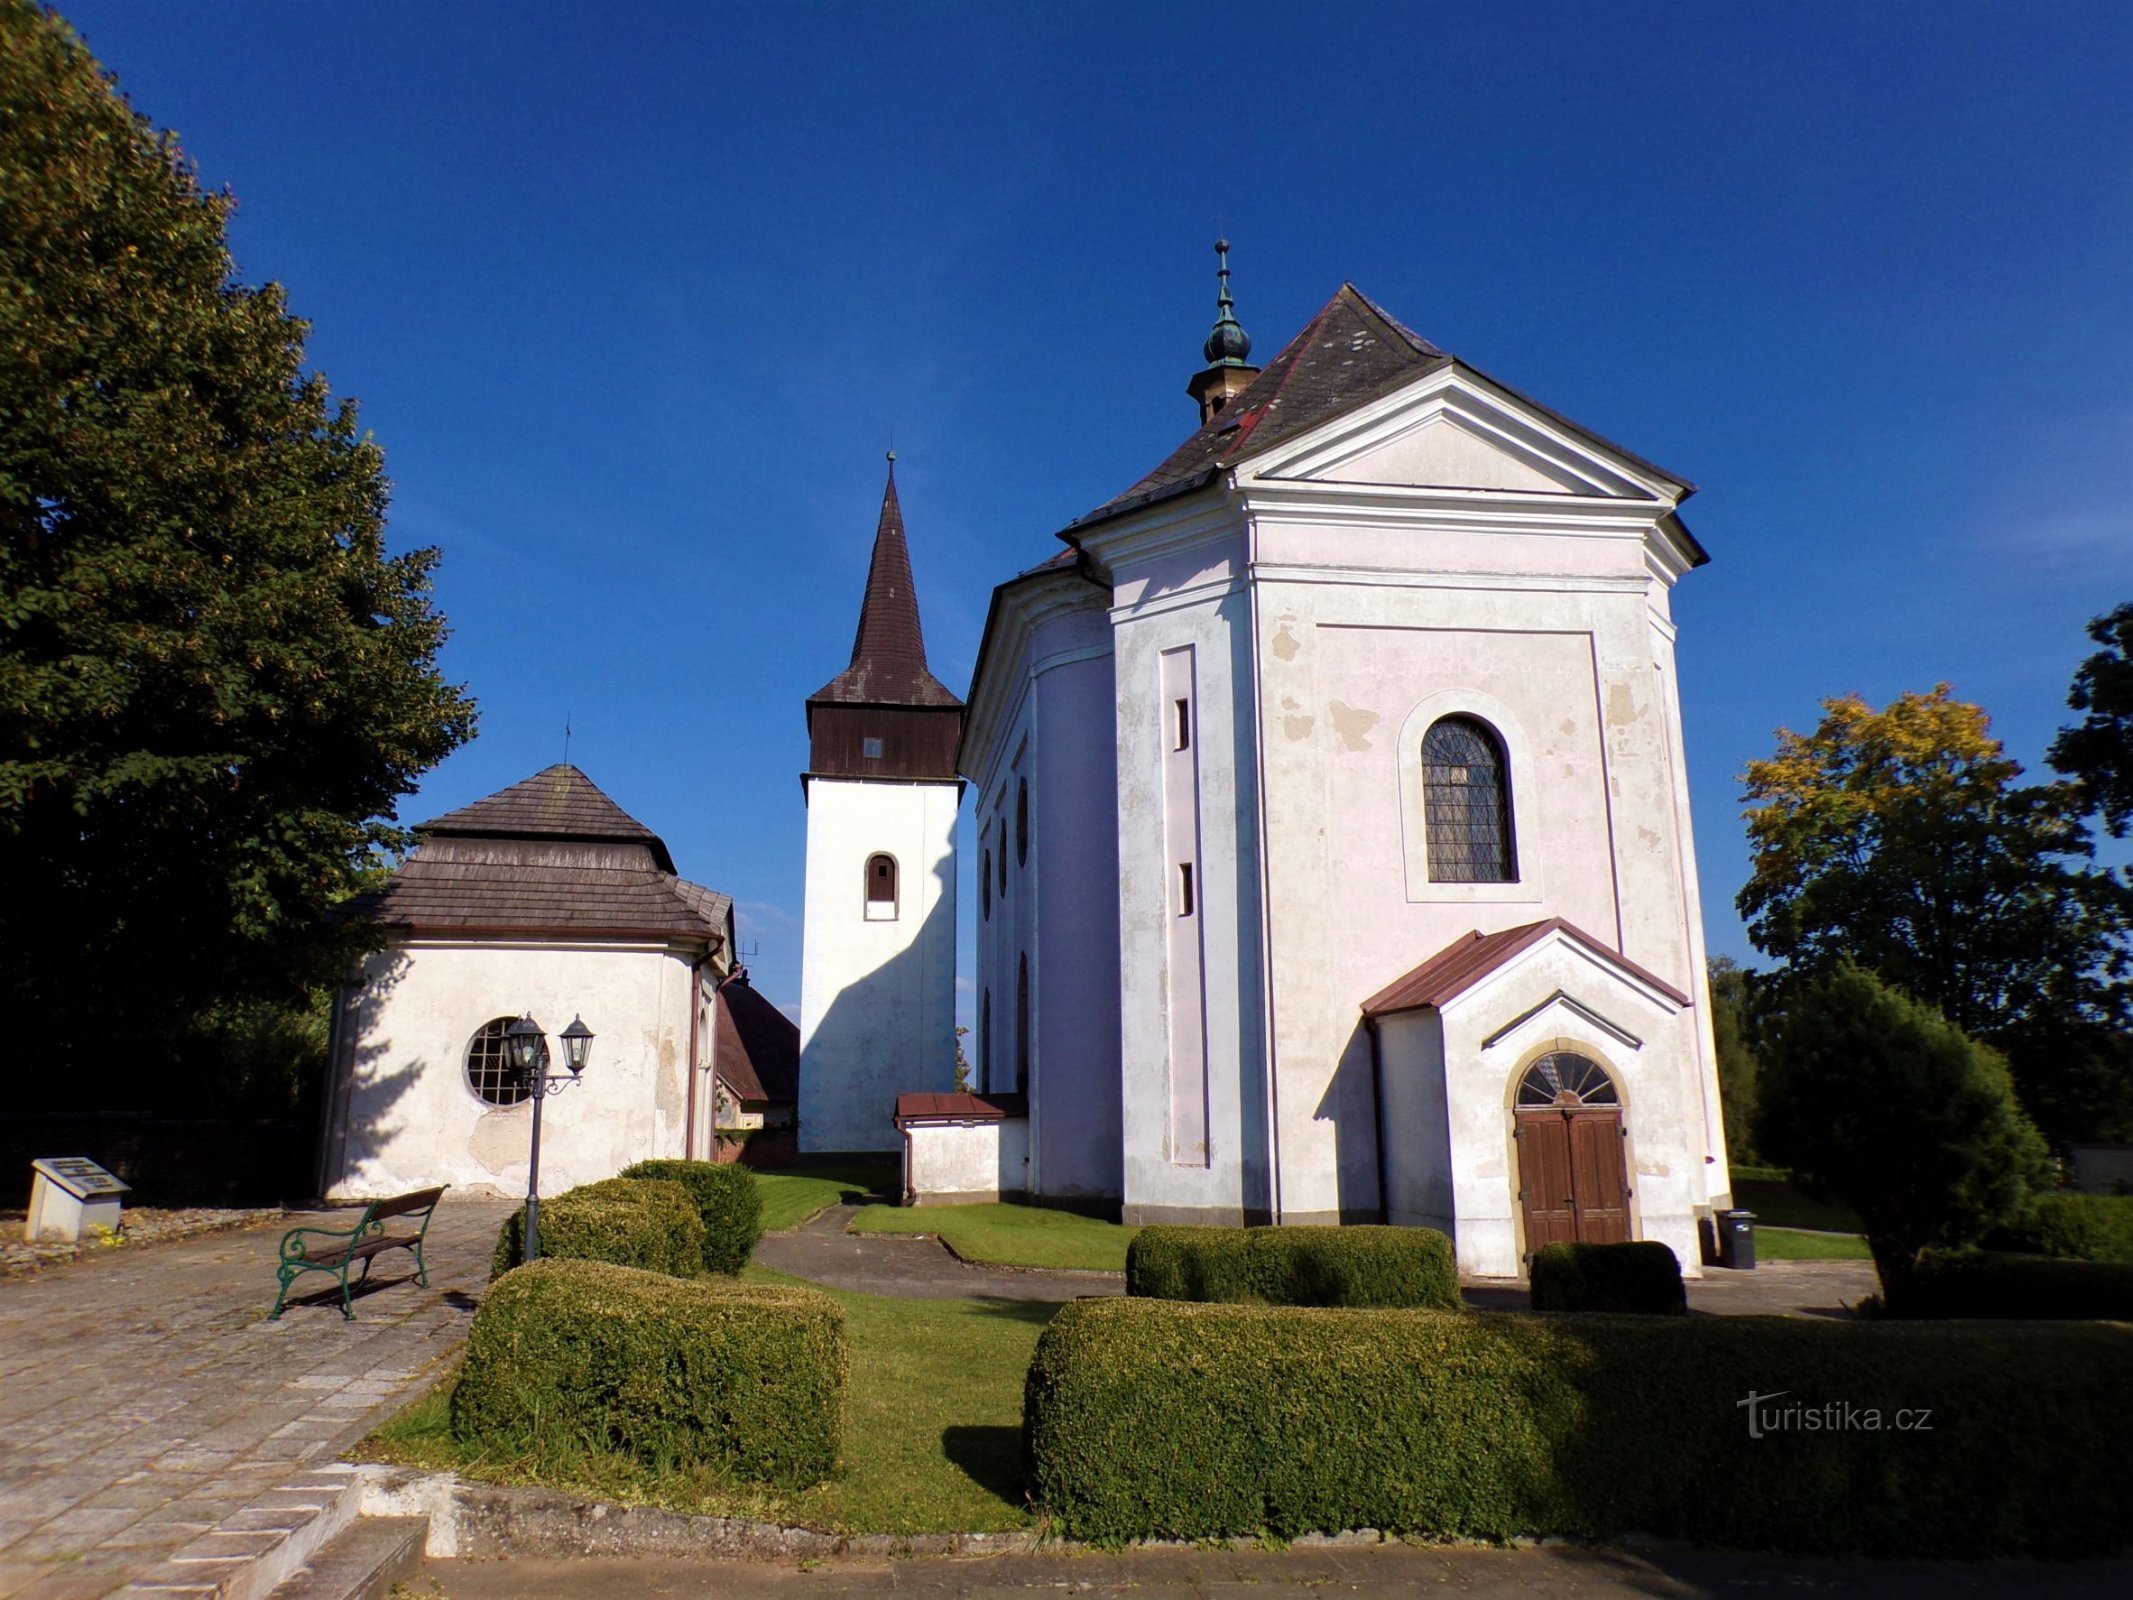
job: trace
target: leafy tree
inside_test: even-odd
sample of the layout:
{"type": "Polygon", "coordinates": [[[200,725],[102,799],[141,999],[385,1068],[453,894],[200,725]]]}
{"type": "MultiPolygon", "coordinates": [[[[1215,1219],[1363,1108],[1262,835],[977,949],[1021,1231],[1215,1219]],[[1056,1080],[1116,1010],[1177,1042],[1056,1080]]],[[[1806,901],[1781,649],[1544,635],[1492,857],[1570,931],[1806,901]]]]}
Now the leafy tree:
{"type": "Polygon", "coordinates": [[[1717,1069],[1727,1153],[1730,1164],[1753,1164],[1757,1158],[1754,1133],[1757,1115],[1759,1064],[1750,1043],[1749,973],[1731,958],[1721,955],[1709,959],[1708,975],[1717,1058],[1717,1069]]]}
{"type": "Polygon", "coordinates": [[[1746,768],[1753,873],[1737,902],[1758,949],[1809,974],[1850,958],[1937,1008],[1959,1027],[2009,1051],[2024,1103],[2056,1142],[2121,1129],[2133,1121],[2133,1062],[2122,1047],[2130,1009],[2127,976],[2133,892],[2111,872],[2094,867],[2088,800],[2072,782],[2020,785],[2021,767],[2005,755],[1981,708],[1955,700],[1945,683],[1928,694],[1907,694],[1878,711],[1856,696],[1828,700],[1812,734],[1780,730],[1778,754],[1746,768]]]}
{"type": "Polygon", "coordinates": [[[2114,837],[2125,837],[2133,821],[2133,601],[2089,622],[2089,637],[2104,648],[2086,659],[2077,670],[2067,701],[2072,709],[2089,713],[2082,723],[2061,730],[2046,756],[2053,767],[2078,782],[2114,837]]]}
{"type": "Polygon", "coordinates": [[[1858,1212],[1888,1300],[1899,1300],[1911,1269],[1927,1247],[1968,1244],[2015,1211],[2051,1171],[2043,1141],[2016,1101],[2005,1060],[1926,1005],[1903,995],[1848,961],[1793,987],[1776,1022],[1763,1078],[1761,1131],[1766,1151],[1814,1196],[1837,1198],[1858,1212]]]}
{"type": "Polygon", "coordinates": [[[123,1106],[176,1097],[199,1104],[205,1045],[236,1035],[301,1031],[313,985],[333,974],[362,935],[325,917],[404,836],[387,819],[421,773],[470,736],[473,705],[435,666],[445,628],[428,595],[434,551],[387,554],[382,531],[388,491],[379,450],[303,359],[306,325],[288,312],[280,288],[241,285],[224,239],[229,195],[203,193],[173,137],[133,112],[65,23],[25,0],[0,0],[0,876],[0,1003],[18,1031],[17,1057],[37,1064],[15,1090],[123,1106]],[[287,1024],[261,1024],[261,1007],[286,1007],[287,1024]]]}

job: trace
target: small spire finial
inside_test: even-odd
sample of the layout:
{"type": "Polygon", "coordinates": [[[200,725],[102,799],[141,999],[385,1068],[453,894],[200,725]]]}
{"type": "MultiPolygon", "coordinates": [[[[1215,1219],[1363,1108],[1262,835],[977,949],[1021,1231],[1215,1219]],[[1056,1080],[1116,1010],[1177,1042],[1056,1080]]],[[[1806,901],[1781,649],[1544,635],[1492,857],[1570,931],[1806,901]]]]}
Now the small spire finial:
{"type": "Polygon", "coordinates": [[[1230,286],[1227,253],[1231,245],[1226,237],[1220,237],[1214,246],[1218,259],[1218,313],[1214,327],[1203,347],[1203,353],[1210,366],[1246,366],[1251,348],[1250,336],[1236,320],[1230,286]]]}
{"type": "Polygon", "coordinates": [[[893,447],[886,451],[886,459],[892,466],[897,459],[897,454],[893,447]]]}

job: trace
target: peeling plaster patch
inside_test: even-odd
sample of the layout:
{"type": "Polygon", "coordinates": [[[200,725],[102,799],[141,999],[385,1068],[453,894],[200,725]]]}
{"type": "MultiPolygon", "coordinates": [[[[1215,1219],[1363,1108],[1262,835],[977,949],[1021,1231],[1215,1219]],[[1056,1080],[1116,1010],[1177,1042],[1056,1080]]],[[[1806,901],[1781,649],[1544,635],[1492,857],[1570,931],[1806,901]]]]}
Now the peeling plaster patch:
{"type": "Polygon", "coordinates": [[[1644,1177],[1664,1178],[1671,1176],[1671,1166],[1665,1162],[1649,1160],[1639,1160],[1636,1166],[1637,1176],[1644,1177]]]}
{"type": "Polygon", "coordinates": [[[479,1118],[469,1139],[468,1150],[471,1157],[490,1173],[501,1175],[508,1166],[528,1160],[530,1132],[530,1111],[521,1108],[489,1110],[479,1118]]]}
{"type": "Polygon", "coordinates": [[[1648,827],[1640,826],[1637,831],[1638,842],[1646,851],[1657,852],[1662,848],[1663,840],[1656,831],[1648,827]]]}
{"type": "Polygon", "coordinates": [[[1560,727],[1560,732],[1566,736],[1574,736],[1576,732],[1576,724],[1573,718],[1565,718],[1560,727]]]}
{"type": "Polygon", "coordinates": [[[1378,713],[1351,708],[1338,701],[1329,703],[1329,712],[1336,732],[1347,749],[1357,751],[1370,749],[1368,733],[1381,719],[1378,713]]]}
{"type": "Polygon", "coordinates": [[[1289,630],[1288,622],[1284,620],[1271,644],[1272,653],[1282,661],[1293,661],[1300,651],[1300,644],[1289,630]]]}
{"type": "Polygon", "coordinates": [[[677,1067],[677,1047],[672,1031],[662,1031],[654,1040],[658,1064],[655,1083],[655,1098],[658,1111],[665,1118],[671,1121],[683,1115],[685,1104],[684,1088],[677,1067]]]}
{"type": "Polygon", "coordinates": [[[1300,742],[1310,738],[1314,725],[1314,718],[1309,715],[1289,715],[1284,718],[1283,726],[1286,737],[1293,742],[1300,742]]]}
{"type": "Polygon", "coordinates": [[[1617,682],[1610,687],[1606,716],[1610,726],[1629,727],[1637,721],[1637,710],[1633,692],[1628,684],[1617,682]]]}

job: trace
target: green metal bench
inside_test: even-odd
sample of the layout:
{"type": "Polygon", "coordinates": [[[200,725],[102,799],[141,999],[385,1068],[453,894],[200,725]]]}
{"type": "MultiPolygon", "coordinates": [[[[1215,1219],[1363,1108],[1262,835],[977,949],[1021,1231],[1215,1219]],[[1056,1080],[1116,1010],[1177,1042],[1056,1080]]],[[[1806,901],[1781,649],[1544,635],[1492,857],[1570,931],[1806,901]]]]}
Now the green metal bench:
{"type": "Polygon", "coordinates": [[[350,1269],[359,1261],[362,1267],[356,1286],[366,1283],[373,1260],[386,1250],[407,1249],[415,1257],[417,1284],[428,1286],[422,1245],[432,1216],[444,1190],[441,1186],[369,1203],[352,1229],[338,1230],[305,1225],[288,1231],[280,1240],[278,1275],[281,1288],[269,1320],[280,1318],[293,1282],[306,1273],[332,1273],[340,1285],[344,1320],[352,1320],[350,1269]],[[386,1221],[402,1217],[420,1220],[416,1232],[387,1232],[386,1221]]]}

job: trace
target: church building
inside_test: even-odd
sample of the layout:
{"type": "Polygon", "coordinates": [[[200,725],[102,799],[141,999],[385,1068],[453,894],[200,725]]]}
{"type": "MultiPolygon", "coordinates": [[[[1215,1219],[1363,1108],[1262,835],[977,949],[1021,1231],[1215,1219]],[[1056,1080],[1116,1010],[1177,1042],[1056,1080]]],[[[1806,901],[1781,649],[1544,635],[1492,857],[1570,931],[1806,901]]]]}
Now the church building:
{"type": "MultiPolygon", "coordinates": [[[[960,1120],[1001,1153],[994,1187],[1143,1222],[1413,1222],[1452,1233],[1464,1272],[1511,1277],[1549,1239],[1661,1239],[1695,1273],[1698,1217],[1729,1200],[1675,667],[1672,586],[1708,559],[1677,513],[1693,486],[1433,345],[1348,284],[1262,370],[1233,311],[1224,245],[1216,323],[1189,389],[1198,425],[1152,472],[1060,532],[1066,549],[998,587],[991,602],[956,764],[976,803],[978,1093],[960,1120]]],[[[937,786],[941,813],[908,800],[923,849],[945,838],[950,775],[928,744],[896,781],[937,786]]],[[[854,833],[818,892],[811,815],[808,937],[813,948],[819,891],[858,904],[863,843],[854,833]]],[[[952,695],[910,676],[872,715],[952,717],[952,695]]],[[[816,767],[856,785],[861,756],[816,734],[816,767]]],[[[920,1138],[933,1098],[906,1104],[907,1140],[920,1138]]],[[[833,1013],[810,960],[809,1017],[833,1013]]],[[[880,1116],[873,1079],[854,1112],[880,1116]]]]}

